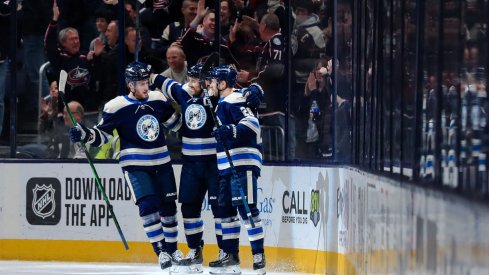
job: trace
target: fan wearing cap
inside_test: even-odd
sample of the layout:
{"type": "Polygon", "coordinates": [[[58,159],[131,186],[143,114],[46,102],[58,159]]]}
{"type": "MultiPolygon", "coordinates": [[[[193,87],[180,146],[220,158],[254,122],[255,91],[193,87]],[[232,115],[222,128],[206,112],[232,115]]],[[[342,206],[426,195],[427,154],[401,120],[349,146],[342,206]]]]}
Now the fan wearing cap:
{"type": "Polygon", "coordinates": [[[138,207],[144,230],[159,260],[160,268],[165,269],[177,269],[182,263],[183,254],[177,248],[177,209],[176,204],[177,192],[175,179],[165,138],[161,126],[175,131],[179,129],[181,122],[180,116],[175,111],[162,93],[149,90],[148,84],[150,73],[150,66],[140,62],[132,62],[125,68],[125,78],[129,92],[127,95],[116,97],[105,104],[101,120],[98,125],[92,128],[79,124],[69,130],[71,140],[75,142],[81,141],[92,146],[100,146],[110,140],[113,130],[117,130],[120,138],[120,154],[119,161],[126,181],[132,192],[132,197],[138,207]]]}

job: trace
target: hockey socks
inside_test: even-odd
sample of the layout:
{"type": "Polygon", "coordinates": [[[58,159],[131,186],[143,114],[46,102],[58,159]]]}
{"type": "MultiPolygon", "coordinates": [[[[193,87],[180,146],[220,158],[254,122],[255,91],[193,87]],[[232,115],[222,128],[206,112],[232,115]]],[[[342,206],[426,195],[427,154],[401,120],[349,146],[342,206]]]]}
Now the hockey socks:
{"type": "Polygon", "coordinates": [[[215,223],[215,231],[217,244],[220,249],[222,249],[222,224],[221,226],[222,219],[220,218],[216,218],[214,219],[215,223]]]}
{"type": "Polygon", "coordinates": [[[204,225],[203,221],[200,216],[197,218],[185,218],[183,219],[184,223],[184,227],[186,238],[189,248],[196,248],[200,246],[203,235],[203,231],[204,225]]]}
{"type": "Polygon", "coordinates": [[[176,215],[172,216],[169,216],[161,217],[161,223],[163,227],[164,236],[165,240],[166,251],[167,253],[171,254],[177,250],[177,241],[178,231],[177,227],[178,223],[176,215]]]}
{"type": "Polygon", "coordinates": [[[253,219],[255,227],[253,228],[250,223],[251,222],[247,219],[243,220],[248,234],[248,239],[249,239],[253,255],[254,254],[259,253],[263,253],[264,251],[264,233],[260,217],[258,215],[257,217],[253,217],[253,219]]]}
{"type": "Polygon", "coordinates": [[[241,226],[239,218],[236,216],[234,217],[224,218],[221,220],[222,242],[222,249],[227,253],[238,253],[239,249],[239,242],[240,230],[241,226]]]}
{"type": "Polygon", "coordinates": [[[164,235],[162,226],[160,222],[160,218],[158,213],[153,213],[148,215],[141,217],[143,221],[143,226],[146,234],[149,240],[152,245],[155,252],[158,255],[160,251],[165,249],[164,242],[164,235]]]}

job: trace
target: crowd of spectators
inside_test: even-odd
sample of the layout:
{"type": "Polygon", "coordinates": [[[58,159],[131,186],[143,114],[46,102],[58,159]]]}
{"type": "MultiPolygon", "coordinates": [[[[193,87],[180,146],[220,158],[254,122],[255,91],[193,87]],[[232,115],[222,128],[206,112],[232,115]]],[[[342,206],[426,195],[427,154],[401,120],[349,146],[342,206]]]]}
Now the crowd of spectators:
{"type": "MultiPolygon", "coordinates": [[[[272,142],[284,143],[288,139],[287,152],[279,152],[289,159],[321,158],[330,155],[332,146],[329,134],[331,126],[331,68],[326,69],[331,52],[329,32],[331,26],[328,0],[292,0],[293,21],[289,23],[284,2],[280,0],[257,1],[253,0],[228,0],[219,2],[206,0],[149,0],[142,4],[134,0],[123,0],[125,16],[119,16],[119,0],[18,0],[19,21],[27,22],[19,32],[25,56],[26,90],[35,91],[42,80],[42,98],[36,101],[32,91],[28,100],[32,106],[40,106],[39,133],[46,136],[41,140],[51,140],[56,128],[63,128],[63,104],[53,92],[60,71],[65,70],[68,74],[65,95],[67,102],[78,102],[85,112],[85,120],[95,123],[104,103],[118,95],[125,94],[124,85],[119,85],[119,69],[135,59],[150,64],[154,73],[159,73],[183,83],[187,78],[187,69],[199,62],[213,51],[220,51],[221,63],[232,64],[238,69],[238,86],[246,86],[255,81],[264,87],[265,99],[258,112],[263,125],[288,130],[288,135],[277,141],[264,139],[265,147],[272,142]],[[319,140],[315,140],[312,146],[304,135],[313,102],[320,110],[321,118],[313,121],[320,130],[319,140]],[[288,91],[287,52],[290,47],[292,54],[292,90],[288,91]],[[44,77],[39,78],[39,69],[47,61],[51,62],[44,77]],[[312,72],[316,79],[305,85],[312,72]],[[296,120],[301,126],[296,131],[296,120]],[[310,100],[313,89],[314,100],[310,100]],[[314,72],[322,69],[323,74],[314,72]],[[50,93],[50,99],[43,99],[50,93]],[[119,54],[122,49],[124,58],[119,54]],[[123,39],[118,38],[123,33],[123,39]],[[216,33],[220,34],[218,41],[216,33]]],[[[5,42],[2,41],[0,52],[0,80],[4,76],[5,42]]],[[[4,11],[3,6],[0,19],[4,21],[4,11]]],[[[3,106],[0,100],[0,112],[3,106]]]]}

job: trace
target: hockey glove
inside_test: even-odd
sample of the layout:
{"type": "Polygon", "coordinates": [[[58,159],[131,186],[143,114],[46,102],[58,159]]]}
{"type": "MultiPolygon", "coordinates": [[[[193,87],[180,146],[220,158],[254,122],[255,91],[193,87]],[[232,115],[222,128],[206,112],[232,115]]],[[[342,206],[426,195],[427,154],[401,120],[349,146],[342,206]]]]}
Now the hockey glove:
{"type": "Polygon", "coordinates": [[[70,140],[74,142],[79,142],[81,141],[85,143],[88,141],[89,137],[89,129],[83,125],[79,123],[76,123],[78,124],[74,127],[69,128],[69,132],[70,140]]]}
{"type": "Polygon", "coordinates": [[[234,206],[244,205],[243,204],[243,199],[241,195],[242,186],[241,183],[241,179],[238,175],[234,174],[231,178],[230,182],[231,186],[232,204],[234,206]]]}
{"type": "Polygon", "coordinates": [[[226,144],[230,141],[235,140],[238,138],[238,134],[236,126],[232,124],[227,124],[229,125],[223,125],[213,131],[212,135],[217,139],[215,140],[221,144],[226,144]]]}
{"type": "Polygon", "coordinates": [[[243,95],[246,99],[246,105],[250,107],[256,109],[259,107],[264,98],[264,93],[261,87],[261,86],[256,83],[253,83],[248,87],[244,89],[243,94],[243,95]]]}

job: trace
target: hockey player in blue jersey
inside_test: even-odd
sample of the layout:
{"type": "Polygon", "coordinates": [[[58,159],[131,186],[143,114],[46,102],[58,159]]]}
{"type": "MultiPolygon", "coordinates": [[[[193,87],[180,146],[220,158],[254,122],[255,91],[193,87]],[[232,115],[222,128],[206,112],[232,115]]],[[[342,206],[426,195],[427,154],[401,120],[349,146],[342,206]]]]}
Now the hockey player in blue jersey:
{"type": "Polygon", "coordinates": [[[168,150],[161,126],[177,131],[181,123],[180,115],[176,113],[162,93],[155,91],[150,91],[148,86],[150,73],[148,65],[138,62],[132,62],[125,68],[125,80],[130,91],[128,95],[116,97],[105,104],[102,117],[98,125],[90,129],[79,123],[70,129],[70,137],[73,142],[82,141],[92,146],[100,146],[109,141],[114,129],[118,132],[120,139],[120,155],[119,162],[122,168],[125,179],[131,189],[133,198],[139,209],[139,214],[142,219],[144,230],[158,257],[159,263],[162,269],[171,271],[179,268],[182,263],[183,255],[181,251],[177,250],[177,208],[176,204],[177,192],[175,179],[168,150]]]}
{"type": "Polygon", "coordinates": [[[220,97],[216,112],[220,126],[213,133],[217,141],[217,158],[219,173],[219,211],[225,213],[221,223],[223,239],[222,243],[223,253],[218,260],[210,263],[211,274],[240,274],[239,261],[239,238],[241,225],[237,216],[238,212],[246,228],[251,246],[253,257],[253,268],[257,274],[265,274],[264,233],[263,228],[257,207],[257,180],[260,175],[262,160],[261,148],[262,146],[260,125],[254,113],[245,103],[245,99],[241,94],[232,92],[232,88],[235,84],[237,73],[233,66],[225,65],[214,68],[211,77],[212,81],[210,89],[218,93],[220,97]],[[254,224],[254,228],[247,216],[244,200],[239,193],[243,190],[254,224]],[[229,152],[235,171],[228,160],[225,150],[229,152]]]}
{"type": "MultiPolygon", "coordinates": [[[[214,127],[210,106],[207,100],[213,100],[212,106],[216,106],[218,98],[216,97],[210,99],[203,97],[203,91],[199,78],[203,64],[196,64],[188,70],[189,81],[185,84],[181,84],[173,80],[160,75],[152,75],[153,86],[162,91],[165,96],[181,105],[183,116],[183,126],[181,130],[182,138],[182,158],[183,162],[180,179],[179,194],[186,238],[190,250],[186,258],[189,269],[187,270],[187,274],[203,272],[202,264],[203,260],[202,250],[203,222],[201,215],[201,209],[205,194],[208,193],[208,202],[214,215],[217,244],[221,247],[222,240],[221,223],[222,215],[217,207],[218,177],[216,154],[216,139],[211,135],[214,127]]],[[[264,94],[259,85],[255,84],[243,90],[237,90],[237,93],[244,93],[250,105],[255,107],[259,105],[264,94]]]]}

